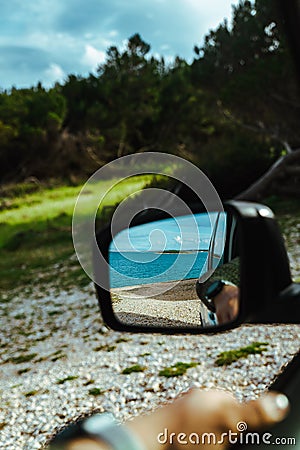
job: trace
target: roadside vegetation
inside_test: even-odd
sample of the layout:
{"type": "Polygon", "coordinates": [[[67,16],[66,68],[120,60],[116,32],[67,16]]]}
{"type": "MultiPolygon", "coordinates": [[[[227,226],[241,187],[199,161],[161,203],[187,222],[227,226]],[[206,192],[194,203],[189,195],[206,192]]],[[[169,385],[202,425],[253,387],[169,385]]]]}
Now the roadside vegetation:
{"type": "MultiPolygon", "coordinates": [[[[130,37],[123,48],[108,47],[105,62],[98,67],[97,72],[86,77],[70,74],[63,83],[48,89],[39,84],[30,88],[0,91],[0,297],[8,301],[13,289],[20,288],[28,294],[38,285],[42,296],[50,287],[57,290],[86,286],[90,281],[79,265],[74,254],[71,235],[71,219],[76,198],[82,186],[81,182],[97,169],[116,158],[133,153],[161,151],[182,156],[200,167],[211,180],[222,198],[232,198],[264,174],[279,157],[292,155],[293,164],[289,164],[268,187],[260,198],[272,195],[267,201],[277,214],[283,230],[297,229],[300,213],[299,190],[299,119],[298,84],[282,24],[271,2],[245,0],[234,6],[232,23],[224,22],[208,32],[201,47],[196,44],[192,63],[176,57],[172,64],[168,64],[161,58],[151,55],[151,46],[137,33],[130,37]],[[65,179],[65,183],[49,180],[65,179]]],[[[149,183],[151,176],[129,179],[120,184],[107,199],[100,215],[104,222],[122,198],[149,183]]],[[[102,181],[86,198],[87,203],[107,188],[111,181],[102,181]]],[[[290,241],[299,244],[296,231],[290,241]]]]}
{"type": "MultiPolygon", "coordinates": [[[[11,185],[2,190],[2,205],[0,213],[0,295],[2,300],[8,301],[13,292],[18,288],[29,295],[33,289],[43,295],[52,287],[58,292],[62,289],[68,290],[74,287],[83,287],[90,283],[90,280],[80,266],[74,252],[71,229],[73,209],[82,185],[72,186],[44,186],[33,183],[11,185]]],[[[153,175],[145,175],[128,179],[119,183],[103,203],[103,208],[98,213],[102,225],[107,221],[115,206],[126,196],[139,190],[153,181],[153,175]]],[[[100,182],[92,188],[86,198],[87,203],[93,201],[111,186],[113,180],[100,182]]]]}
{"type": "MultiPolygon", "coordinates": [[[[11,184],[3,188],[0,213],[0,296],[3,301],[8,301],[17,288],[30,295],[34,289],[36,295],[43,295],[50,289],[54,289],[58,294],[61,289],[81,288],[89,284],[90,280],[80,266],[74,252],[71,230],[72,215],[76,199],[82,187],[82,183],[75,186],[60,185],[56,183],[48,184],[31,183],[11,184]]],[[[156,184],[160,181],[151,175],[143,175],[120,182],[107,198],[99,215],[103,223],[108,220],[115,206],[126,196],[152,183],[156,184]]],[[[283,232],[288,235],[296,230],[300,217],[300,201],[296,199],[282,199],[274,195],[264,201],[274,210],[283,232]]],[[[87,204],[105,191],[112,184],[111,180],[101,182],[91,190],[86,200],[87,204]]],[[[299,236],[294,235],[290,245],[299,245],[299,236]]]]}
{"type": "Polygon", "coordinates": [[[264,201],[275,213],[277,220],[284,237],[286,248],[289,254],[292,277],[294,281],[300,283],[300,199],[294,198],[295,199],[287,198],[280,198],[276,196],[272,196],[264,201]]]}
{"type": "Polygon", "coordinates": [[[178,362],[175,364],[169,367],[165,367],[165,368],[159,371],[159,376],[163,376],[168,378],[171,377],[175,377],[184,375],[190,367],[191,368],[196,367],[199,363],[194,361],[190,363],[180,362],[178,362]]]}
{"type": "Polygon", "coordinates": [[[252,354],[261,354],[262,352],[267,350],[268,343],[260,342],[254,342],[247,346],[232,350],[221,352],[217,357],[215,361],[215,365],[220,366],[225,366],[230,365],[235,362],[242,358],[245,358],[252,354]]]}
{"type": "Polygon", "coordinates": [[[60,177],[70,180],[83,179],[108,162],[125,155],[143,152],[165,152],[182,156],[198,165],[209,177],[223,198],[232,197],[247,188],[269,169],[270,165],[283,155],[292,154],[292,164],[286,164],[263,196],[275,193],[299,196],[300,152],[296,151],[300,143],[299,120],[299,88],[284,29],[272,2],[263,0],[244,0],[233,6],[232,23],[224,21],[206,35],[203,43],[194,46],[194,58],[190,62],[174,55],[174,61],[169,63],[151,51],[151,43],[146,42],[138,32],[130,36],[123,47],[112,46],[107,49],[105,62],[99,65],[96,72],[86,77],[69,73],[64,82],[47,89],[39,83],[33,87],[0,91],[0,177],[2,182],[21,181],[31,176],[44,181],[52,177],[60,177]]]}

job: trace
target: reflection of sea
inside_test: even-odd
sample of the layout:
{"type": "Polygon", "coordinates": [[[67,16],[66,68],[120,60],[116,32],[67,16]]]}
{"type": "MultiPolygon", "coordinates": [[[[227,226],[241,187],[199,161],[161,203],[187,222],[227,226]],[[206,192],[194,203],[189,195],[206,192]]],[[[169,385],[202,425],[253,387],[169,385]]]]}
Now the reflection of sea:
{"type": "Polygon", "coordinates": [[[151,252],[128,252],[121,254],[117,252],[110,252],[110,257],[109,262],[112,269],[110,273],[110,284],[112,288],[152,283],[194,278],[198,278],[205,263],[207,256],[207,252],[170,253],[155,254],[151,252]]]}

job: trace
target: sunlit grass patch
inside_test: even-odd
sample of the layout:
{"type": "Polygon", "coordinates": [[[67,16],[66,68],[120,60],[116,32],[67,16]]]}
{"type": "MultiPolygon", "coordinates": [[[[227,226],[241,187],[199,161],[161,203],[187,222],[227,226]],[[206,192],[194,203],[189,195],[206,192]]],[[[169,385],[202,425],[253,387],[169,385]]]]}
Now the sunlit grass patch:
{"type": "Polygon", "coordinates": [[[249,354],[260,354],[267,349],[268,343],[258,342],[253,342],[251,345],[237,349],[221,352],[217,357],[215,361],[215,365],[220,366],[229,365],[238,360],[242,358],[246,358],[249,354]]]}
{"type": "Polygon", "coordinates": [[[61,385],[68,381],[72,381],[77,379],[80,377],[76,376],[71,376],[71,375],[64,378],[60,379],[57,380],[56,384],[61,385]]]}
{"type": "Polygon", "coordinates": [[[105,391],[100,389],[101,388],[91,388],[88,392],[90,395],[95,396],[103,395],[105,391]]]}
{"type": "Polygon", "coordinates": [[[37,390],[34,390],[27,392],[23,395],[28,398],[29,397],[31,397],[39,393],[39,391],[37,390]]]}
{"type": "Polygon", "coordinates": [[[100,346],[99,346],[93,349],[93,350],[98,352],[99,351],[103,351],[110,352],[114,351],[117,347],[116,345],[102,345],[100,346]]]}
{"type": "Polygon", "coordinates": [[[8,361],[13,363],[16,364],[20,364],[26,362],[32,361],[37,355],[38,357],[37,353],[34,353],[30,354],[25,354],[18,356],[9,358],[9,360],[8,361]]]}
{"type": "MultiPolygon", "coordinates": [[[[52,188],[33,185],[32,191],[28,186],[24,188],[18,186],[2,191],[3,199],[1,203],[0,216],[0,301],[10,301],[11,291],[20,286],[28,297],[38,288],[43,290],[43,286],[50,286],[55,288],[68,290],[77,287],[81,288],[87,286],[91,281],[82,269],[74,254],[71,230],[73,210],[82,186],[56,186],[52,188]]],[[[88,187],[85,195],[84,210],[80,212],[84,214],[91,211],[91,206],[98,205],[98,201],[107,193],[98,214],[101,223],[107,221],[110,215],[121,200],[131,194],[141,190],[153,180],[153,175],[142,175],[123,180],[104,180],[88,187]],[[109,190],[112,185],[116,185],[113,189],[109,190]]]]}
{"type": "Polygon", "coordinates": [[[127,368],[123,369],[121,373],[124,374],[128,374],[140,372],[144,372],[146,369],[146,367],[138,364],[131,366],[127,368]]]}
{"type": "Polygon", "coordinates": [[[196,362],[187,363],[181,362],[179,362],[169,367],[167,367],[159,371],[159,376],[170,377],[175,377],[184,375],[190,367],[191,368],[195,367],[199,364],[196,362]]]}

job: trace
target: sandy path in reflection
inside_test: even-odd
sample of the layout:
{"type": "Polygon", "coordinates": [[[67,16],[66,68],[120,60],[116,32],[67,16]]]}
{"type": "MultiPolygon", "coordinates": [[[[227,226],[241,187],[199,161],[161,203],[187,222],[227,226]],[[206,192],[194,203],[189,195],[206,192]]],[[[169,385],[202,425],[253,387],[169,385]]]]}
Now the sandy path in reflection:
{"type": "Polygon", "coordinates": [[[122,322],[147,325],[181,326],[196,325],[200,325],[200,301],[197,296],[195,287],[196,283],[196,278],[189,280],[182,280],[178,282],[166,282],[143,285],[131,286],[111,290],[114,310],[118,317],[122,322]]]}

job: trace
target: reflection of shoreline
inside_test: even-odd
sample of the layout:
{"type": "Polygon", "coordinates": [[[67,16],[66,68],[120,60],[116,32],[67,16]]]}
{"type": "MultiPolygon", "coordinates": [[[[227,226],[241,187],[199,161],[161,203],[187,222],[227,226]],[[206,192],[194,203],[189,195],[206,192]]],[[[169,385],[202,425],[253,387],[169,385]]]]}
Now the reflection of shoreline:
{"type": "Polygon", "coordinates": [[[196,292],[196,279],[191,279],[187,280],[181,280],[174,284],[174,282],[162,282],[153,284],[130,286],[112,289],[111,294],[114,312],[122,322],[144,325],[183,326],[200,326],[200,317],[199,313],[200,307],[200,301],[196,292]]]}
{"type": "MultiPolygon", "coordinates": [[[[156,251],[155,251],[152,253],[159,254],[186,254],[203,253],[208,253],[208,250],[167,250],[162,252],[156,251]]],[[[149,253],[151,252],[146,252],[149,253]]]]}
{"type": "Polygon", "coordinates": [[[153,299],[161,301],[176,301],[199,300],[196,291],[196,278],[193,279],[191,279],[176,281],[168,281],[155,283],[121,287],[111,289],[111,293],[122,299],[144,298],[153,299]]]}
{"type": "Polygon", "coordinates": [[[197,253],[207,253],[210,251],[207,249],[192,249],[190,250],[167,250],[163,251],[153,250],[119,250],[121,251],[114,250],[110,250],[110,253],[124,254],[128,253],[133,254],[131,253],[143,254],[147,254],[151,253],[158,254],[171,254],[176,253],[174,254],[187,253],[192,253],[190,254],[197,253]]]}

